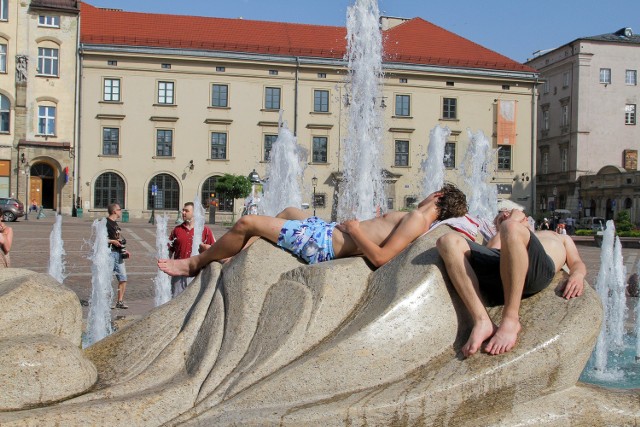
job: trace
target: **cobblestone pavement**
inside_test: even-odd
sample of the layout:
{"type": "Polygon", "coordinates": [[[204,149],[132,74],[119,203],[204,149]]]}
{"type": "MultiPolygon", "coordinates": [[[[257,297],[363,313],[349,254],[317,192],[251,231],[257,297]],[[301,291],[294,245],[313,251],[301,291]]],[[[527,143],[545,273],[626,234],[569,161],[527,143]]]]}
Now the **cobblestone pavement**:
{"type": "MultiPolygon", "coordinates": [[[[143,219],[131,219],[130,223],[120,223],[122,234],[127,240],[127,248],[133,256],[126,261],[128,280],[124,301],[130,307],[126,310],[114,310],[114,316],[140,316],[154,307],[154,288],[153,279],[157,274],[155,240],[156,226],[143,219]]],[[[63,216],[62,223],[62,239],[64,243],[66,279],[63,284],[76,292],[81,301],[88,301],[91,290],[91,261],[87,258],[91,249],[92,219],[63,216]]],[[[48,272],[49,250],[49,241],[56,215],[51,211],[45,218],[38,220],[32,214],[27,221],[23,218],[9,224],[14,229],[14,239],[11,254],[12,266],[44,273],[48,272]]],[[[220,225],[208,224],[217,239],[229,229],[220,225]]],[[[176,214],[172,214],[168,225],[169,231],[175,224],[176,214]]],[[[114,294],[117,287],[115,276],[112,281],[114,294]]],[[[83,312],[86,319],[87,309],[84,305],[83,312]]]]}
{"type": "MultiPolygon", "coordinates": [[[[132,219],[129,223],[120,223],[123,235],[127,240],[127,248],[132,254],[132,258],[126,261],[128,280],[125,300],[129,306],[129,310],[114,310],[116,316],[136,316],[144,314],[154,307],[154,288],[152,280],[156,274],[155,226],[142,219],[132,219]]],[[[64,216],[62,222],[62,236],[64,243],[67,277],[63,283],[76,292],[81,300],[88,301],[91,288],[91,263],[87,258],[89,253],[93,219],[64,216]]],[[[49,249],[49,238],[55,219],[53,213],[48,213],[47,217],[39,220],[35,219],[33,214],[27,222],[22,218],[16,222],[9,224],[14,230],[14,241],[11,253],[12,266],[44,273],[48,271],[49,249]]],[[[592,238],[575,238],[579,251],[588,268],[587,281],[593,285],[598,272],[600,260],[600,249],[594,245],[592,238]]],[[[640,245],[622,248],[628,275],[636,271],[638,259],[640,255],[640,245]]],[[[217,239],[229,229],[220,225],[209,225],[217,239]]],[[[175,219],[173,214],[168,226],[172,227],[175,219]]],[[[113,283],[114,293],[117,284],[114,277],[113,283]]],[[[87,307],[83,307],[86,318],[87,307]]]]}

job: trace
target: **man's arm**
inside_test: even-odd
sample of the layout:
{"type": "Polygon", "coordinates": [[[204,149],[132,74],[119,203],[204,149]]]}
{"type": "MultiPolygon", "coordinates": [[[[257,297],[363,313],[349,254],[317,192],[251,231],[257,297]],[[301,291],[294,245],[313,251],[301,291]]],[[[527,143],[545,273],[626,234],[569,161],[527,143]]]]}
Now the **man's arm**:
{"type": "Polygon", "coordinates": [[[586,275],[586,266],[581,259],[576,246],[572,239],[566,235],[561,236],[566,252],[566,263],[570,271],[570,274],[564,287],[563,294],[563,298],[570,299],[582,295],[584,288],[584,279],[586,275]]]}
{"type": "Polygon", "coordinates": [[[411,212],[403,217],[400,222],[393,230],[387,239],[380,246],[369,239],[367,235],[361,230],[359,221],[355,220],[350,220],[336,226],[339,230],[350,235],[363,253],[375,267],[380,267],[397,255],[426,230],[429,229],[424,216],[416,212],[411,212]]]}

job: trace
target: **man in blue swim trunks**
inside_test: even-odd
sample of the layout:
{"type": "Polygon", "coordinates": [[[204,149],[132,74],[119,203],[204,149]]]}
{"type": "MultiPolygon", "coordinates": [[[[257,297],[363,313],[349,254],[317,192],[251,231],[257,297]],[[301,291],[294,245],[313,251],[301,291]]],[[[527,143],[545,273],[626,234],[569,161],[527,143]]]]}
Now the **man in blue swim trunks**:
{"type": "Polygon", "coordinates": [[[237,223],[212,246],[200,254],[187,259],[177,260],[158,259],[158,268],[170,275],[194,275],[209,262],[222,260],[237,254],[255,237],[262,237],[284,248],[310,263],[320,262],[357,255],[363,255],[376,267],[383,265],[398,254],[417,238],[428,231],[434,221],[463,216],[467,213],[466,195],[453,185],[447,184],[438,191],[433,193],[423,200],[413,212],[391,212],[379,217],[363,221],[349,220],[339,224],[325,222],[315,217],[307,218],[303,210],[292,208],[287,208],[275,217],[252,215],[243,216],[237,223]]]}
{"type": "Polygon", "coordinates": [[[583,291],[586,268],[572,239],[566,235],[560,235],[552,231],[531,231],[526,215],[518,208],[500,211],[495,220],[498,232],[485,247],[467,240],[457,233],[448,233],[437,240],[437,248],[444,261],[450,279],[471,315],[473,326],[469,339],[461,350],[465,357],[475,354],[488,339],[483,351],[493,355],[506,353],[515,346],[521,327],[519,320],[519,310],[522,297],[532,295],[546,288],[559,270],[566,263],[571,272],[562,290],[562,296],[567,299],[580,296],[583,291]],[[483,300],[504,304],[501,324],[497,327],[491,320],[484,305],[483,300]]]}

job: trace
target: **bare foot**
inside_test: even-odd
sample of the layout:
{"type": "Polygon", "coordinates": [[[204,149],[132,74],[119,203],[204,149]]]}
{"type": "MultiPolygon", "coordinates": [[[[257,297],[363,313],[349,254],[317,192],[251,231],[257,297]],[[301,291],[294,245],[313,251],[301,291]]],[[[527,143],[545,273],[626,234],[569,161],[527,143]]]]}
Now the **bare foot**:
{"type": "Polygon", "coordinates": [[[467,343],[463,346],[461,350],[464,356],[467,357],[474,354],[479,350],[482,343],[493,335],[497,328],[489,318],[475,323],[467,343]]]}
{"type": "Polygon", "coordinates": [[[511,350],[516,344],[518,334],[521,330],[521,326],[518,318],[503,318],[501,323],[496,332],[486,345],[484,350],[489,354],[496,355],[505,353],[511,350]]]}
{"type": "Polygon", "coordinates": [[[170,276],[194,276],[197,272],[194,265],[193,267],[190,262],[190,257],[185,259],[158,259],[157,264],[159,269],[164,272],[170,276]]]}

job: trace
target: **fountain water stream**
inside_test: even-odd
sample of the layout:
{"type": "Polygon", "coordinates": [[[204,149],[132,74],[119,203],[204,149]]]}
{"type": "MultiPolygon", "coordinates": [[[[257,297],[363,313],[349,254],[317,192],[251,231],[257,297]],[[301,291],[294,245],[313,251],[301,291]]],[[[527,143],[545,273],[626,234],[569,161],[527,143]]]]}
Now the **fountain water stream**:
{"type": "MultiPolygon", "coordinates": [[[[169,243],[167,226],[170,217],[166,213],[162,215],[156,215],[155,219],[156,225],[156,247],[158,259],[165,259],[169,257],[168,243],[169,243]]],[[[153,279],[154,283],[154,302],[156,307],[165,303],[171,299],[171,290],[170,277],[165,273],[160,270],[158,270],[155,278],[153,279]]]]}
{"type": "Polygon", "coordinates": [[[56,215],[55,222],[50,235],[50,256],[48,268],[48,273],[55,279],[62,284],[66,276],[65,270],[66,266],[66,262],[64,260],[65,253],[64,246],[64,242],[62,239],[62,215],[56,215]]]}
{"type": "Polygon", "coordinates": [[[495,217],[497,210],[497,187],[490,183],[490,173],[494,168],[494,164],[496,157],[496,151],[492,149],[491,144],[482,131],[477,131],[475,134],[468,130],[469,144],[461,165],[462,174],[466,187],[466,192],[469,204],[469,213],[475,217],[491,219],[495,217]]]}
{"type": "Polygon", "coordinates": [[[193,237],[191,254],[196,256],[199,252],[199,247],[202,242],[202,235],[205,225],[205,210],[203,206],[200,201],[200,199],[197,194],[194,199],[193,213],[192,222],[194,233],[193,237]]]}
{"type": "Polygon", "coordinates": [[[380,106],[382,102],[382,36],[379,26],[380,14],[376,0],[356,0],[354,5],[348,8],[347,17],[347,56],[349,71],[349,76],[346,86],[347,93],[345,102],[348,106],[348,133],[344,144],[343,169],[343,180],[340,185],[337,214],[340,221],[352,218],[363,220],[371,218],[386,206],[382,173],[382,110],[380,106]]]}
{"type": "Polygon", "coordinates": [[[304,173],[303,164],[307,157],[307,151],[297,144],[296,138],[287,127],[287,123],[283,121],[281,111],[278,137],[271,149],[269,163],[266,170],[267,180],[264,185],[264,192],[260,206],[260,212],[273,217],[288,206],[301,207],[302,201],[301,181],[304,173]]]}
{"type": "Polygon", "coordinates": [[[108,245],[108,237],[106,223],[106,218],[94,221],[92,227],[92,249],[88,257],[92,262],[92,266],[91,270],[92,274],[92,286],[91,295],[89,301],[89,309],[86,332],[83,338],[83,349],[113,333],[111,321],[111,310],[110,308],[113,297],[113,291],[111,283],[113,270],[113,262],[108,245]]]}
{"type": "Polygon", "coordinates": [[[626,334],[625,321],[628,313],[625,292],[626,269],[624,265],[620,240],[616,235],[614,222],[609,220],[606,225],[606,229],[603,234],[600,269],[596,281],[596,289],[601,299],[603,308],[603,321],[594,351],[581,377],[582,381],[619,388],[640,388],[640,366],[635,359],[636,346],[632,344],[632,334],[626,334]]]}
{"type": "Polygon", "coordinates": [[[423,198],[425,198],[430,194],[442,188],[444,181],[445,167],[443,162],[445,150],[446,142],[451,133],[449,127],[443,127],[438,125],[430,131],[430,141],[427,152],[427,158],[421,162],[421,170],[424,174],[423,188],[422,191],[423,198]]]}

